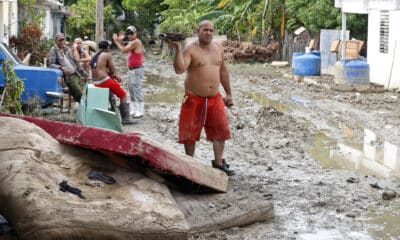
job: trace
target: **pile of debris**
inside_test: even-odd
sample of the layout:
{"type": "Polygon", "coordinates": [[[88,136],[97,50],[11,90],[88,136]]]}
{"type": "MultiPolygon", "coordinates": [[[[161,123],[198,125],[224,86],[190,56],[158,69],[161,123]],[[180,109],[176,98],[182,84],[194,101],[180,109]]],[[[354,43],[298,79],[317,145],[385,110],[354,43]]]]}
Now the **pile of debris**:
{"type": "Polygon", "coordinates": [[[225,59],[233,63],[250,62],[255,61],[264,62],[268,62],[272,61],[273,57],[279,46],[279,42],[273,42],[269,44],[265,47],[254,44],[250,42],[244,42],[232,41],[228,40],[221,43],[223,44],[224,50],[225,59]]]}

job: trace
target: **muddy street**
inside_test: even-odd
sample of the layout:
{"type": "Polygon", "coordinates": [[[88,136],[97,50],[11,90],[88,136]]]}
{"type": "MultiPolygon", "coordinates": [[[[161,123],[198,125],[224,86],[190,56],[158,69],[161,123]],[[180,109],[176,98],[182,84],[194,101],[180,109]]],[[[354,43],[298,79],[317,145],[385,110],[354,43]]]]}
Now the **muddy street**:
{"type": "MultiPolygon", "coordinates": [[[[224,157],[237,174],[228,178],[230,194],[218,194],[218,202],[209,202],[205,204],[218,214],[220,206],[234,204],[239,210],[242,206],[270,201],[273,205],[275,217],[271,221],[257,223],[246,226],[192,235],[189,239],[230,239],[234,240],[251,239],[398,239],[400,235],[400,186],[399,182],[400,154],[398,147],[400,143],[400,121],[398,109],[400,94],[396,92],[370,93],[342,92],[294,81],[284,77],[284,73],[291,72],[289,68],[276,68],[266,64],[228,64],[236,111],[227,111],[233,138],[226,142],[224,157]]],[[[177,143],[177,123],[183,89],[184,74],[178,75],[173,72],[171,59],[148,53],[145,57],[145,76],[143,84],[145,99],[145,113],[137,125],[124,126],[124,132],[140,131],[154,139],[183,153],[183,146],[177,143]]],[[[195,159],[210,166],[213,158],[212,144],[207,142],[203,134],[197,145],[195,159]]],[[[125,55],[113,51],[116,65],[121,76],[126,79],[125,55]]],[[[46,115],[49,119],[74,121],[74,113],[46,115]]],[[[202,215],[201,208],[193,209],[195,215],[202,215]]],[[[175,193],[175,201],[183,194],[175,193]]]]}
{"type": "MultiPolygon", "coordinates": [[[[269,222],[254,224],[250,226],[195,236],[192,239],[396,239],[400,236],[399,220],[400,202],[398,197],[388,200],[382,199],[382,194],[392,191],[399,192],[399,132],[400,122],[397,108],[400,95],[395,92],[373,93],[340,92],[293,81],[283,77],[282,73],[291,69],[277,69],[268,65],[256,64],[229,64],[229,68],[235,105],[239,108],[239,115],[228,111],[232,133],[232,139],[226,143],[225,157],[237,172],[236,176],[230,177],[229,188],[250,202],[255,195],[274,202],[275,218],[269,222]]],[[[146,113],[137,126],[128,127],[124,130],[138,129],[152,137],[183,152],[183,146],[177,144],[177,123],[184,75],[174,74],[170,59],[161,59],[155,55],[148,55],[145,62],[146,76],[144,84],[146,113]]],[[[213,158],[211,145],[203,137],[197,145],[195,159],[209,165],[213,158]]],[[[117,57],[118,66],[123,66],[124,57],[117,57]]],[[[125,67],[120,67],[122,73],[125,67]]]]}

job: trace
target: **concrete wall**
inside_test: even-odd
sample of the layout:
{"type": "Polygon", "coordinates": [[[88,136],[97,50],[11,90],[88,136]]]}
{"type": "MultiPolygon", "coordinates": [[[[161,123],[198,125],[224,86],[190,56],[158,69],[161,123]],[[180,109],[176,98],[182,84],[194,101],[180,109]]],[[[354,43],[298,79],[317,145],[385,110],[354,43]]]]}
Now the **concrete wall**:
{"type": "Polygon", "coordinates": [[[364,14],[368,12],[368,0],[335,0],[335,7],[340,8],[341,8],[343,12],[354,13],[364,13],[364,14]]]}
{"type": "Polygon", "coordinates": [[[369,9],[384,10],[399,10],[400,8],[400,0],[335,0],[335,7],[340,8],[341,8],[343,12],[352,13],[368,13],[369,9]]]}
{"type": "MultiPolygon", "coordinates": [[[[341,38],[341,30],[337,30],[321,29],[320,38],[320,44],[319,49],[321,53],[321,74],[327,74],[334,75],[335,73],[335,65],[339,58],[336,53],[330,51],[330,49],[331,45],[334,40],[340,40],[341,38]]],[[[348,41],[350,32],[346,30],[346,41],[347,39],[348,41]]]]}
{"type": "Polygon", "coordinates": [[[370,82],[384,85],[386,89],[400,88],[400,33],[398,24],[400,23],[400,10],[394,11],[390,11],[389,20],[389,46],[388,53],[380,53],[379,49],[380,37],[380,10],[370,10],[369,16],[368,33],[367,59],[370,66],[370,82]]]}
{"type": "Polygon", "coordinates": [[[63,10],[64,12],[63,6],[59,1],[55,0],[38,0],[38,4],[41,10],[45,12],[45,18],[43,19],[43,23],[41,27],[43,31],[43,35],[52,40],[57,32],[61,32],[61,21],[63,10]]]}

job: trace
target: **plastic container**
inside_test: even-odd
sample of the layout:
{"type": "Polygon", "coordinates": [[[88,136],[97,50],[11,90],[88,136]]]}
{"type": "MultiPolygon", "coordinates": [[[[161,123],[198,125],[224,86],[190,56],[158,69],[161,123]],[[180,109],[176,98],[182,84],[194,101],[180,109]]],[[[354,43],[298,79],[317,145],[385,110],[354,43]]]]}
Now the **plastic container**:
{"type": "Polygon", "coordinates": [[[294,52],[292,58],[292,60],[291,65],[293,69],[294,64],[294,60],[296,57],[304,55],[304,53],[300,52],[294,52]]]}
{"type": "Polygon", "coordinates": [[[312,76],[316,76],[320,75],[321,67],[321,60],[320,55],[319,57],[317,53],[305,53],[305,54],[293,56],[293,63],[292,68],[293,74],[305,76],[306,75],[312,76]]]}
{"type": "Polygon", "coordinates": [[[321,56],[321,52],[316,50],[312,50],[311,53],[311,54],[315,54],[313,55],[320,57],[321,56]]]}
{"type": "Polygon", "coordinates": [[[355,59],[341,59],[340,64],[338,63],[336,67],[335,65],[336,71],[335,78],[335,82],[342,84],[365,84],[363,85],[369,84],[369,73],[370,69],[369,64],[362,59],[361,60],[355,59]],[[336,82],[336,78],[338,79],[336,82]]]}

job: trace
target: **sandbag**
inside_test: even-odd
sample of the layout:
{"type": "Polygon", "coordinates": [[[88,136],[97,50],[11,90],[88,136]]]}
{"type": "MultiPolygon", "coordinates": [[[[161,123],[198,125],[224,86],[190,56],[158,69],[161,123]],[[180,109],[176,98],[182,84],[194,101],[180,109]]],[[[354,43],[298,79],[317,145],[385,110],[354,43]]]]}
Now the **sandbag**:
{"type": "Polygon", "coordinates": [[[188,225],[183,214],[178,208],[168,188],[164,185],[148,178],[140,173],[120,167],[107,160],[105,156],[91,151],[61,144],[36,125],[16,118],[0,117],[0,211],[13,227],[19,239],[36,239],[40,240],[55,239],[153,239],[187,239],[188,225]],[[99,181],[88,179],[87,174],[93,169],[112,177],[116,180],[116,184],[105,184],[99,181]],[[68,192],[59,191],[59,183],[64,180],[73,187],[79,188],[85,199],[68,192]]]}

